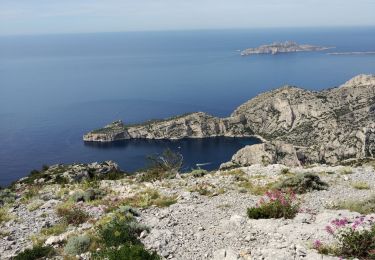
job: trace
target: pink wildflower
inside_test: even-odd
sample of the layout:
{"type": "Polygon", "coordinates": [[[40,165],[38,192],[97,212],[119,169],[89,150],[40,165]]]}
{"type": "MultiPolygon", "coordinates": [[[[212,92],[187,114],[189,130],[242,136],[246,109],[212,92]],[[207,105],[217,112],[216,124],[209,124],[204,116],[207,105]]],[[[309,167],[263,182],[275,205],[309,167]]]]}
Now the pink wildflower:
{"type": "Polygon", "coordinates": [[[315,240],[313,244],[313,248],[316,249],[318,249],[323,245],[321,241],[319,240],[315,240]]]}
{"type": "Polygon", "coordinates": [[[332,235],[334,234],[334,231],[332,227],[328,225],[325,227],[326,232],[332,235]]]}
{"type": "Polygon", "coordinates": [[[331,224],[332,224],[337,228],[344,227],[347,223],[348,225],[348,220],[345,218],[341,219],[336,219],[332,221],[331,220],[331,224]]]}

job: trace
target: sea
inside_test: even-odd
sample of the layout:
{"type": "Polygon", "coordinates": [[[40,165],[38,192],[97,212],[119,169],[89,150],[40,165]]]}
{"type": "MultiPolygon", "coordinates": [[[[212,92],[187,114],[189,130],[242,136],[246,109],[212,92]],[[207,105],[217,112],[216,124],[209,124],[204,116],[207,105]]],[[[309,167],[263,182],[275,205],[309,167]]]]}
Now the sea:
{"type": "Polygon", "coordinates": [[[375,55],[328,55],[328,52],[375,52],[375,27],[342,27],[338,28],[292,28],[146,32],[133,32],[0,36],[0,185],[4,186],[21,177],[28,175],[32,169],[40,169],[43,164],[51,165],[58,163],[89,162],[111,160],[117,161],[123,170],[131,173],[147,165],[147,156],[161,153],[164,149],[169,148],[183,155],[185,172],[199,167],[211,170],[217,168],[221,163],[229,160],[239,148],[260,142],[253,138],[228,138],[186,139],[174,141],[162,140],[132,140],[106,144],[91,144],[82,142],[82,134],[120,119],[127,123],[136,123],[151,119],[164,118],[188,112],[201,111],[226,118],[240,104],[263,92],[285,85],[293,85],[312,90],[317,90],[338,86],[358,74],[375,74],[375,55]],[[239,51],[247,48],[287,40],[303,44],[335,47],[334,49],[321,52],[278,54],[241,57],[239,51]]]}

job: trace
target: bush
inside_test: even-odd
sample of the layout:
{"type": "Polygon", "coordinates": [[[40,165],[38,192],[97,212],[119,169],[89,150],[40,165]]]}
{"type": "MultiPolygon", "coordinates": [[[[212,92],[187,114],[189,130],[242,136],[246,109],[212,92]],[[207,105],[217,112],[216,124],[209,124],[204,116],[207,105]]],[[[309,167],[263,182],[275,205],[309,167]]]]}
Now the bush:
{"type": "Polygon", "coordinates": [[[110,222],[100,226],[98,231],[100,242],[106,247],[98,253],[93,253],[93,259],[102,259],[115,260],[119,259],[126,260],[154,260],[161,259],[156,253],[147,251],[138,238],[141,232],[148,229],[147,227],[138,223],[134,217],[139,213],[127,206],[119,208],[115,213],[117,214],[110,222]]]}
{"type": "Polygon", "coordinates": [[[4,189],[0,190],[0,206],[5,205],[3,204],[13,203],[15,200],[17,196],[16,194],[9,189],[4,189]]]}
{"type": "Polygon", "coordinates": [[[10,214],[8,212],[8,208],[2,207],[0,209],[0,225],[2,222],[6,222],[10,220],[11,218],[10,214]]]}
{"type": "Polygon", "coordinates": [[[94,200],[100,199],[104,196],[104,192],[100,190],[92,189],[91,188],[84,191],[79,191],[75,192],[72,196],[73,201],[78,202],[80,201],[87,202],[94,200]]]}
{"type": "Polygon", "coordinates": [[[146,250],[143,246],[144,245],[133,245],[125,244],[125,245],[121,247],[118,249],[111,249],[103,250],[105,251],[99,253],[95,253],[93,256],[94,259],[98,259],[119,260],[117,259],[126,260],[157,260],[162,259],[154,252],[150,252],[146,250]]]}
{"type": "Polygon", "coordinates": [[[90,245],[90,238],[86,235],[80,235],[82,236],[77,236],[69,238],[64,248],[64,253],[70,255],[78,255],[83,253],[87,251],[90,245]]]}
{"type": "Polygon", "coordinates": [[[367,219],[364,217],[358,217],[351,225],[347,218],[333,220],[326,228],[327,233],[333,236],[336,241],[335,245],[331,246],[329,245],[325,245],[320,241],[315,241],[314,246],[321,254],[333,254],[342,257],[347,257],[354,258],[352,257],[367,259],[375,259],[375,224],[371,218],[367,219]]]}
{"type": "Polygon", "coordinates": [[[141,225],[137,222],[136,222],[134,218],[129,216],[124,217],[118,217],[114,218],[110,223],[105,224],[99,228],[99,234],[100,238],[104,245],[108,247],[112,247],[112,246],[116,247],[127,243],[130,244],[140,244],[138,237],[142,231],[147,229],[145,226],[141,225]]]}
{"type": "Polygon", "coordinates": [[[127,206],[120,206],[116,211],[116,213],[118,213],[124,216],[129,216],[127,215],[135,216],[139,216],[140,214],[137,210],[131,207],[126,205],[127,206]]]}
{"type": "Polygon", "coordinates": [[[30,173],[28,177],[19,182],[21,183],[30,184],[34,184],[34,181],[42,178],[46,181],[50,180],[52,177],[52,176],[44,171],[40,171],[33,169],[30,173]]]}
{"type": "Polygon", "coordinates": [[[277,186],[278,189],[283,190],[287,189],[291,189],[296,193],[300,194],[305,193],[309,191],[316,190],[324,190],[328,189],[328,184],[322,181],[321,181],[320,177],[314,174],[310,173],[305,173],[307,174],[297,174],[296,176],[290,177],[284,180],[279,184],[277,186]]]}
{"type": "Polygon", "coordinates": [[[266,198],[262,198],[259,202],[256,207],[248,208],[247,213],[248,217],[252,219],[259,219],[280,218],[285,218],[289,219],[294,218],[298,211],[298,205],[295,201],[295,194],[291,191],[286,193],[276,190],[274,191],[266,192],[266,198]]]}
{"type": "Polygon", "coordinates": [[[12,259],[17,260],[33,260],[42,258],[46,257],[50,257],[54,255],[55,253],[54,249],[51,247],[37,246],[35,246],[31,249],[27,249],[20,253],[12,259]]]}
{"type": "Polygon", "coordinates": [[[183,163],[183,159],[182,154],[176,153],[169,149],[166,149],[161,155],[151,156],[148,157],[149,164],[144,173],[138,175],[138,181],[150,182],[167,178],[174,178],[178,172],[181,168],[183,163]]]}
{"type": "Polygon", "coordinates": [[[57,224],[50,227],[42,228],[40,232],[41,235],[48,236],[54,236],[59,235],[65,232],[67,228],[67,224],[63,222],[58,224],[57,224]]]}
{"type": "Polygon", "coordinates": [[[193,170],[190,174],[194,177],[197,178],[205,176],[208,172],[207,170],[201,169],[197,169],[193,170]]]}
{"type": "Polygon", "coordinates": [[[125,173],[118,171],[115,171],[104,174],[100,174],[96,176],[95,177],[96,180],[114,180],[123,179],[126,175],[125,173]]]}
{"type": "Polygon", "coordinates": [[[58,207],[57,210],[57,215],[61,217],[62,217],[63,221],[67,223],[67,224],[71,224],[75,226],[77,226],[87,221],[89,217],[89,216],[87,213],[80,209],[76,208],[72,207],[74,208],[64,207],[65,206],[61,207],[58,207]]]}

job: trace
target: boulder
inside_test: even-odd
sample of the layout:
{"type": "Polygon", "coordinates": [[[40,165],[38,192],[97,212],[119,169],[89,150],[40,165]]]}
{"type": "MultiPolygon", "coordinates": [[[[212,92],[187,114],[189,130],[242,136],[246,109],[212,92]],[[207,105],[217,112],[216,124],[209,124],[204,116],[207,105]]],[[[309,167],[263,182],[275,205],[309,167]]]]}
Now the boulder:
{"type": "Polygon", "coordinates": [[[265,165],[272,164],[281,164],[292,167],[302,165],[298,159],[297,155],[296,150],[293,145],[278,141],[273,142],[268,142],[244,147],[240,150],[232,157],[231,162],[223,165],[224,167],[230,165],[228,166],[238,165],[243,166],[247,166],[255,164],[261,164],[265,165]]]}

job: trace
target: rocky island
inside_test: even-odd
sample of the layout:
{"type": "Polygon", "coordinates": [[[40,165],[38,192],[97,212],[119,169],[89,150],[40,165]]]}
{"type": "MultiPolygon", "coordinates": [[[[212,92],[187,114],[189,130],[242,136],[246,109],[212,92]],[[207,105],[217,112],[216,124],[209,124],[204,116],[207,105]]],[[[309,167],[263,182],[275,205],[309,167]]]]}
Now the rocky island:
{"type": "Polygon", "coordinates": [[[306,52],[321,51],[330,49],[333,47],[324,47],[304,44],[300,45],[295,42],[289,41],[285,41],[287,42],[277,42],[267,45],[263,45],[256,48],[250,48],[246,49],[241,52],[241,56],[246,56],[258,54],[270,54],[274,55],[280,53],[301,52],[306,52]]]}
{"type": "Polygon", "coordinates": [[[321,91],[311,91],[292,86],[286,86],[261,94],[238,107],[228,118],[219,118],[200,112],[183,115],[168,119],[151,121],[135,125],[127,125],[119,121],[84,135],[83,140],[90,142],[110,142],[118,140],[140,138],[157,139],[201,138],[218,136],[239,137],[254,136],[259,138],[268,144],[255,145],[251,147],[246,147],[241,152],[241,156],[234,156],[233,163],[245,166],[263,159],[274,163],[285,160],[285,156],[289,154],[288,160],[292,165],[318,163],[336,164],[343,160],[373,157],[375,153],[375,75],[358,75],[341,86],[321,91]],[[257,154],[264,153],[256,160],[252,157],[253,149],[257,149],[257,154]]]}

